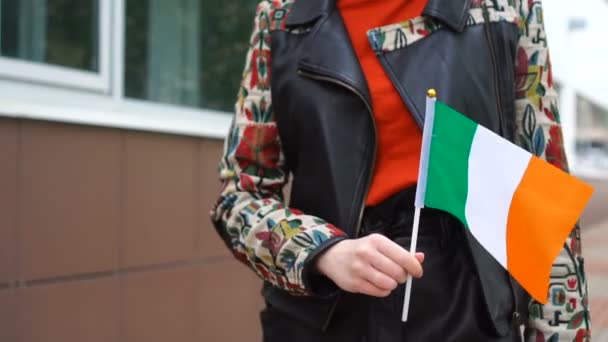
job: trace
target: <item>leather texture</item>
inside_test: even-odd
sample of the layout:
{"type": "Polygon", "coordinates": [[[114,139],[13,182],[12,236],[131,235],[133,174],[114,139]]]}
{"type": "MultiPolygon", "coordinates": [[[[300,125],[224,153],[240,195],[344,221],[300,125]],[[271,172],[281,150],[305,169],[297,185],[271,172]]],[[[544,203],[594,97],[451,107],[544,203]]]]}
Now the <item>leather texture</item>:
{"type": "MultiPolygon", "coordinates": [[[[364,198],[372,171],[375,151],[375,129],[369,106],[369,91],[339,13],[331,0],[295,1],[287,26],[311,25],[310,31],[304,34],[294,34],[284,30],[273,31],[271,35],[273,80],[271,85],[273,105],[288,169],[293,173],[290,205],[307,213],[321,217],[341,228],[351,237],[357,236],[364,198]],[[323,189],[324,196],[319,197],[314,189],[323,189]]],[[[512,141],[514,137],[514,106],[515,99],[514,66],[517,38],[517,27],[511,23],[495,23],[465,27],[470,0],[430,0],[424,14],[435,18],[446,27],[411,45],[388,52],[379,52],[378,56],[406,105],[421,126],[424,119],[424,105],[426,89],[437,88],[440,100],[493,131],[512,141]]],[[[468,240],[476,267],[480,269],[481,283],[487,309],[497,334],[504,336],[511,331],[511,316],[515,307],[525,311],[527,302],[523,291],[510,289],[508,273],[470,236],[468,240]],[[514,291],[520,302],[514,304],[514,291]]],[[[336,306],[335,299],[303,300],[266,285],[264,293],[271,305],[293,313],[312,325],[326,327],[336,306]]]]}

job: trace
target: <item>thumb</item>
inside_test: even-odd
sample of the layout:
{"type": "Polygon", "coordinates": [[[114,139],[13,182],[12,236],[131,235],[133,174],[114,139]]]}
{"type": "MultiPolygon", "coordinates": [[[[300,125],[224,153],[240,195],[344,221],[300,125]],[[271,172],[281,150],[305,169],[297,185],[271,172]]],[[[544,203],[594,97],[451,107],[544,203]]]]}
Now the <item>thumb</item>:
{"type": "Polygon", "coordinates": [[[417,252],[416,254],[415,252],[415,256],[417,260],[421,263],[423,263],[425,258],[425,254],[421,252],[417,252]]]}

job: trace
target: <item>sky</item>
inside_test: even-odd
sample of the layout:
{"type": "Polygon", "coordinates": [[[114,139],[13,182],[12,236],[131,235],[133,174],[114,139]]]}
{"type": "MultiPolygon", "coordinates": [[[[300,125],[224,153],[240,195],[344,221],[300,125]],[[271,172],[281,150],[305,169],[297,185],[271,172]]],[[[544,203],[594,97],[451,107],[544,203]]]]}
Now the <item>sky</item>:
{"type": "Polygon", "coordinates": [[[608,0],[577,0],[576,2],[560,0],[543,0],[545,24],[555,78],[561,82],[571,84],[577,92],[608,109],[608,0]],[[568,22],[573,19],[582,19],[587,23],[585,28],[568,32],[568,22]]]}

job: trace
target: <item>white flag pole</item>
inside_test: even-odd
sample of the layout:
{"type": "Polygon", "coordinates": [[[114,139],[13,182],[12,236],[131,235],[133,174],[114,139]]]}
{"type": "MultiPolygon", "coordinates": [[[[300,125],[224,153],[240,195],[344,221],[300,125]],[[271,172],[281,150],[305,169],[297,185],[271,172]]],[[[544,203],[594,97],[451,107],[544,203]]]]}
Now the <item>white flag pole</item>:
{"type": "MultiPolygon", "coordinates": [[[[422,144],[418,179],[416,191],[414,219],[410,249],[410,253],[415,255],[421,209],[424,207],[424,200],[426,189],[427,174],[429,158],[430,147],[435,110],[436,92],[434,89],[429,89],[427,93],[425,115],[425,120],[423,130],[422,144]]],[[[402,316],[402,321],[407,322],[409,307],[411,293],[412,279],[411,275],[408,275],[405,292],[402,316]]]]}
{"type": "MultiPolygon", "coordinates": [[[[408,274],[406,285],[402,316],[402,321],[406,322],[408,317],[409,305],[411,293],[411,288],[413,280],[411,275],[408,274]]],[[[419,220],[421,208],[416,207],[415,210],[414,221],[413,226],[411,243],[410,248],[410,252],[415,255],[415,251],[417,240],[418,230],[419,224],[419,220]]]]}

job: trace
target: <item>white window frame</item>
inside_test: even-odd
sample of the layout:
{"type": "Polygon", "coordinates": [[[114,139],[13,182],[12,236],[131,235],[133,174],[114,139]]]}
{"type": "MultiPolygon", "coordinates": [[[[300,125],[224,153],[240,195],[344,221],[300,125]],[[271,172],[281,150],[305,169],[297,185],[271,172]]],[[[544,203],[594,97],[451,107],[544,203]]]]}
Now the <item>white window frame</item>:
{"type": "Polygon", "coordinates": [[[98,56],[99,64],[99,72],[80,70],[73,68],[18,59],[4,56],[0,56],[0,76],[19,80],[23,80],[73,88],[100,92],[108,94],[110,90],[110,35],[111,19],[110,15],[111,9],[111,0],[99,0],[98,4],[99,18],[98,24],[99,40],[98,56]]]}
{"type": "Polygon", "coordinates": [[[100,0],[100,72],[96,75],[66,68],[5,58],[0,58],[0,117],[7,117],[62,122],[78,124],[175,134],[218,139],[224,138],[227,134],[232,120],[230,113],[202,108],[194,108],[128,98],[124,95],[125,12],[126,0],[100,0]],[[19,71],[6,71],[12,68],[19,71]]]}

